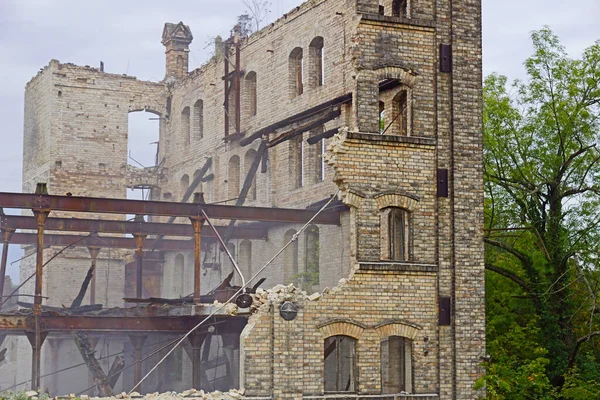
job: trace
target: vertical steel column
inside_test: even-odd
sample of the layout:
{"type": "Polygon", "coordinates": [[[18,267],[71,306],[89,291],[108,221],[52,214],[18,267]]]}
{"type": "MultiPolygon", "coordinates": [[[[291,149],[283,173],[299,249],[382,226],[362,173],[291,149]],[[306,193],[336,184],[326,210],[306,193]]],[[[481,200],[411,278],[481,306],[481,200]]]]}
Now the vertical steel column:
{"type": "Polygon", "coordinates": [[[130,335],[130,339],[134,347],[134,356],[135,360],[134,373],[134,386],[136,386],[139,393],[142,393],[142,385],[138,385],[142,378],[142,361],[143,356],[142,352],[142,348],[147,337],[147,335],[130,335]]]}
{"type": "Polygon", "coordinates": [[[202,378],[202,368],[201,370],[202,358],[201,347],[207,335],[206,333],[194,333],[187,337],[191,345],[192,350],[191,354],[192,368],[192,387],[198,390],[201,388],[202,378]]]}
{"type": "Polygon", "coordinates": [[[93,273],[92,279],[90,283],[90,304],[95,304],[96,300],[96,268],[97,258],[101,249],[100,247],[94,246],[87,247],[91,257],[91,269],[93,273]]]}
{"type": "MultiPolygon", "coordinates": [[[[135,240],[136,246],[136,296],[138,299],[143,297],[142,285],[143,273],[143,244],[147,234],[142,232],[141,228],[140,231],[133,234],[135,240]]],[[[142,215],[135,215],[135,221],[141,226],[145,222],[142,215]]]]}
{"type": "Polygon", "coordinates": [[[40,388],[40,372],[41,348],[44,340],[40,331],[40,327],[39,318],[41,314],[43,282],[43,262],[44,240],[44,230],[45,222],[50,212],[50,209],[38,208],[34,208],[33,213],[36,219],[37,225],[36,271],[35,274],[36,275],[35,286],[34,309],[35,329],[33,341],[30,339],[32,346],[32,373],[31,386],[32,390],[36,390],[40,388]]]}
{"type": "Polygon", "coordinates": [[[204,218],[200,217],[190,217],[191,222],[194,230],[194,303],[196,304],[200,303],[201,274],[201,230],[204,222],[204,218]]]}
{"type": "Polygon", "coordinates": [[[3,228],[2,233],[3,247],[2,252],[2,256],[0,268],[0,310],[2,309],[4,292],[3,291],[4,287],[6,270],[7,264],[7,259],[10,241],[15,230],[11,228],[3,228]]]}

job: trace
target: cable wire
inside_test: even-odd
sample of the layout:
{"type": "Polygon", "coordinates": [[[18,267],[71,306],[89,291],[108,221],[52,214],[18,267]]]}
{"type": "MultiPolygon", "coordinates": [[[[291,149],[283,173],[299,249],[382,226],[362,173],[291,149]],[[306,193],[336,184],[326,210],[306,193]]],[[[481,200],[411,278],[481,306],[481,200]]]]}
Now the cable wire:
{"type": "MultiPolygon", "coordinates": [[[[339,189],[329,200],[326,204],[322,206],[308,222],[296,233],[292,237],[267,263],[242,286],[224,303],[219,306],[210,314],[185,334],[161,360],[129,391],[129,395],[153,372],[154,372],[159,365],[188,337],[197,329],[221,310],[235,298],[264,270],[293,242],[297,240],[299,236],[326,207],[336,198],[340,191],[339,189]]],[[[208,220],[206,213],[202,210],[204,217],[208,220]]]]}

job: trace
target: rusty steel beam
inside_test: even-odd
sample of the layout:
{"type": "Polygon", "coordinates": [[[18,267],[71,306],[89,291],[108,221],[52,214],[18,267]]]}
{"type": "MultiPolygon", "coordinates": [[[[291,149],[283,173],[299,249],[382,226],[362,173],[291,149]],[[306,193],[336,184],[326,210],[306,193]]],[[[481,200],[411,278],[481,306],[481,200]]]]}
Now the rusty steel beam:
{"type": "MultiPolygon", "coordinates": [[[[304,223],[314,216],[314,211],[302,209],[285,209],[261,207],[239,207],[226,205],[185,203],[133,200],[86,197],[44,195],[0,192],[0,207],[23,209],[49,209],[53,211],[86,212],[121,214],[156,215],[183,217],[201,216],[203,209],[209,217],[215,219],[230,219],[290,223],[304,223]]],[[[339,211],[322,211],[313,222],[316,224],[339,225],[340,221],[339,211]]]]}
{"type": "MultiPolygon", "coordinates": [[[[69,218],[54,218],[48,217],[45,224],[45,231],[98,232],[105,233],[128,234],[137,234],[193,237],[194,233],[193,225],[187,224],[178,224],[147,222],[140,223],[132,221],[102,220],[69,218]]],[[[15,215],[7,215],[0,217],[0,230],[5,231],[12,229],[37,229],[36,217],[15,215]]],[[[236,239],[266,239],[268,235],[268,231],[266,227],[237,226],[234,235],[236,239]]],[[[203,237],[215,237],[214,233],[209,227],[203,227],[202,232],[203,237]]],[[[217,229],[222,236],[226,232],[227,226],[217,227],[217,229]]]]}
{"type": "MultiPolygon", "coordinates": [[[[39,320],[41,332],[66,332],[70,331],[103,332],[188,332],[206,317],[202,316],[151,316],[141,317],[119,316],[70,316],[40,315],[39,320]]],[[[0,315],[0,331],[17,333],[28,332],[33,332],[35,328],[34,316],[0,315]]],[[[246,321],[246,317],[216,316],[217,323],[221,322],[225,325],[229,325],[234,329],[241,331],[246,321]]],[[[212,325],[207,323],[205,329],[212,325]]]]}
{"type": "MultiPolygon", "coordinates": [[[[95,246],[105,248],[136,249],[136,242],[135,238],[104,236],[66,235],[57,234],[44,234],[44,247],[53,246],[65,246],[84,247],[95,246]]],[[[157,250],[170,251],[194,251],[194,242],[191,238],[190,240],[161,240],[161,242],[156,248],[157,250]]],[[[14,233],[11,244],[25,245],[37,243],[37,235],[32,233],[14,233]]],[[[155,243],[156,239],[145,239],[143,245],[143,249],[151,249],[155,243]]]]}

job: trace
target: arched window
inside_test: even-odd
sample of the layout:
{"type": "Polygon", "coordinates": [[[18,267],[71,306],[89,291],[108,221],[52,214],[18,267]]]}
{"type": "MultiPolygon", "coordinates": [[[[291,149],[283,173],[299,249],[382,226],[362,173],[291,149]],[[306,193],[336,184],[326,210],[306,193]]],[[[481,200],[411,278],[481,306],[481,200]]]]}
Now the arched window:
{"type": "Polygon", "coordinates": [[[178,295],[183,295],[184,285],[184,256],[181,254],[177,254],[175,261],[175,266],[173,274],[173,294],[175,295],[180,294],[178,295]]]}
{"type": "Polygon", "coordinates": [[[323,86],[324,82],[324,38],[319,36],[313,39],[309,46],[310,68],[309,82],[311,87],[323,86]]]}
{"type": "Polygon", "coordinates": [[[238,197],[240,192],[240,159],[236,154],[230,158],[229,162],[228,177],[228,199],[234,199],[238,197]]]}
{"type": "Polygon", "coordinates": [[[324,340],[324,393],[355,392],[355,379],[356,358],[355,354],[356,340],[352,337],[341,335],[335,335],[324,340]]]}
{"type": "Polygon", "coordinates": [[[386,258],[398,261],[410,261],[412,254],[412,224],[410,211],[403,208],[393,207],[383,209],[381,219],[382,241],[385,247],[386,258]]]}
{"type": "Polygon", "coordinates": [[[247,273],[246,279],[250,279],[253,273],[252,270],[252,244],[249,240],[245,239],[240,243],[239,248],[239,264],[243,271],[245,270],[247,273]]]}
{"type": "MultiPolygon", "coordinates": [[[[321,139],[319,142],[305,146],[306,148],[307,158],[306,167],[304,171],[305,181],[308,184],[314,184],[323,181],[324,177],[324,165],[323,161],[324,145],[324,139],[321,139]]],[[[320,127],[310,131],[310,136],[313,137],[323,133],[324,131],[324,126],[320,126],[320,127]]]]}
{"type": "Polygon", "coordinates": [[[381,378],[382,394],[391,394],[403,392],[412,393],[412,343],[409,339],[398,336],[391,336],[381,342],[381,378]]]}
{"type": "Polygon", "coordinates": [[[304,183],[303,178],[304,167],[303,160],[303,139],[302,134],[296,137],[289,140],[289,151],[290,155],[289,160],[290,164],[290,176],[293,188],[297,188],[302,187],[304,183]]]}
{"type": "Polygon", "coordinates": [[[182,112],[181,115],[181,130],[182,136],[184,139],[184,144],[189,146],[190,142],[190,109],[189,107],[185,107],[182,112]]]}
{"type": "Polygon", "coordinates": [[[256,72],[252,71],[247,74],[245,79],[246,93],[247,112],[250,117],[257,115],[257,77],[256,72]]]}
{"type": "Polygon", "coordinates": [[[408,18],[408,0],[393,0],[392,5],[392,15],[394,16],[408,18]]]}
{"type": "Polygon", "coordinates": [[[195,138],[199,139],[203,138],[203,101],[198,99],[194,105],[194,128],[195,138]]]}
{"type": "MultiPolygon", "coordinates": [[[[201,180],[196,187],[194,191],[194,193],[203,193],[203,183],[201,180]]],[[[193,175],[193,181],[195,181],[199,175],[200,174],[200,170],[199,169],[195,171],[193,175]]]]}
{"type": "MultiPolygon", "coordinates": [[[[257,152],[253,149],[249,149],[246,153],[244,157],[244,162],[245,166],[246,174],[249,172],[250,168],[256,157],[257,152]]],[[[247,196],[247,200],[256,200],[256,172],[253,178],[252,184],[249,189],[247,196]]]]}
{"type": "Polygon", "coordinates": [[[403,136],[411,136],[412,125],[411,110],[411,88],[400,83],[400,86],[394,90],[388,90],[380,92],[379,109],[379,124],[380,134],[403,136]]]}
{"type": "Polygon", "coordinates": [[[303,68],[304,70],[303,52],[302,48],[298,47],[291,52],[289,59],[290,92],[290,97],[293,98],[302,94],[303,92],[304,73],[303,68]]]}
{"type": "MultiPolygon", "coordinates": [[[[298,279],[298,241],[294,240],[284,251],[284,267],[283,265],[284,273],[284,283],[287,284],[292,283],[296,284],[298,279]]],[[[284,244],[287,244],[293,237],[297,232],[293,229],[287,231],[284,235],[284,244]]]]}
{"type": "Polygon", "coordinates": [[[180,186],[179,197],[178,201],[182,200],[184,195],[188,189],[189,187],[189,176],[186,174],[184,174],[180,180],[180,186]]]}
{"type": "Polygon", "coordinates": [[[319,227],[312,225],[305,230],[305,259],[306,261],[304,279],[304,283],[307,287],[318,286],[320,282],[320,248],[319,227]]]}

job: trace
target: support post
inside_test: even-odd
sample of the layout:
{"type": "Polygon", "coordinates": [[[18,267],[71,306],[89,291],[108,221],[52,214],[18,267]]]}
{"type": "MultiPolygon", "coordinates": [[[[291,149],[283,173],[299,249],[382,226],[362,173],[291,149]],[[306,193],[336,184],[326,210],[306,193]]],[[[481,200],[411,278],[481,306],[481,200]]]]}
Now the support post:
{"type": "MultiPolygon", "coordinates": [[[[136,296],[138,299],[143,297],[142,285],[143,273],[143,247],[144,241],[148,234],[142,233],[142,229],[141,231],[133,234],[135,240],[136,246],[136,296]]],[[[144,219],[142,215],[135,215],[135,222],[142,224],[144,223],[144,219]]]]}
{"type": "Polygon", "coordinates": [[[43,265],[44,237],[44,230],[45,222],[51,210],[39,207],[33,209],[33,213],[36,219],[37,227],[36,269],[34,307],[35,331],[33,335],[33,340],[29,339],[32,345],[32,373],[31,386],[32,390],[36,390],[40,387],[41,349],[42,345],[47,333],[41,333],[39,319],[42,309],[43,265]]]}
{"type": "Polygon", "coordinates": [[[142,389],[140,382],[142,378],[142,348],[147,337],[147,335],[130,335],[130,339],[134,347],[134,356],[135,360],[134,373],[134,386],[137,386],[137,391],[142,394],[142,389]]]}
{"type": "Polygon", "coordinates": [[[2,256],[0,268],[0,310],[2,309],[4,292],[3,293],[4,288],[6,271],[7,263],[7,259],[10,241],[15,230],[11,228],[3,228],[2,233],[3,247],[2,252],[2,256]]]}
{"type": "Polygon", "coordinates": [[[192,388],[199,390],[202,386],[202,381],[204,377],[203,375],[201,366],[202,362],[202,357],[201,348],[203,343],[207,336],[207,333],[194,333],[187,337],[192,347],[191,353],[192,369],[192,388]]]}
{"type": "MultiPolygon", "coordinates": [[[[195,305],[200,303],[201,279],[201,230],[204,222],[204,218],[199,216],[192,216],[190,218],[194,231],[194,301],[195,305]]],[[[196,193],[194,196],[194,203],[201,204],[205,204],[203,193],[196,193]]]]}
{"type": "Polygon", "coordinates": [[[93,272],[92,279],[90,285],[90,305],[96,304],[96,270],[97,258],[99,254],[101,248],[94,246],[89,246],[88,249],[91,259],[91,268],[90,268],[93,272]]]}

